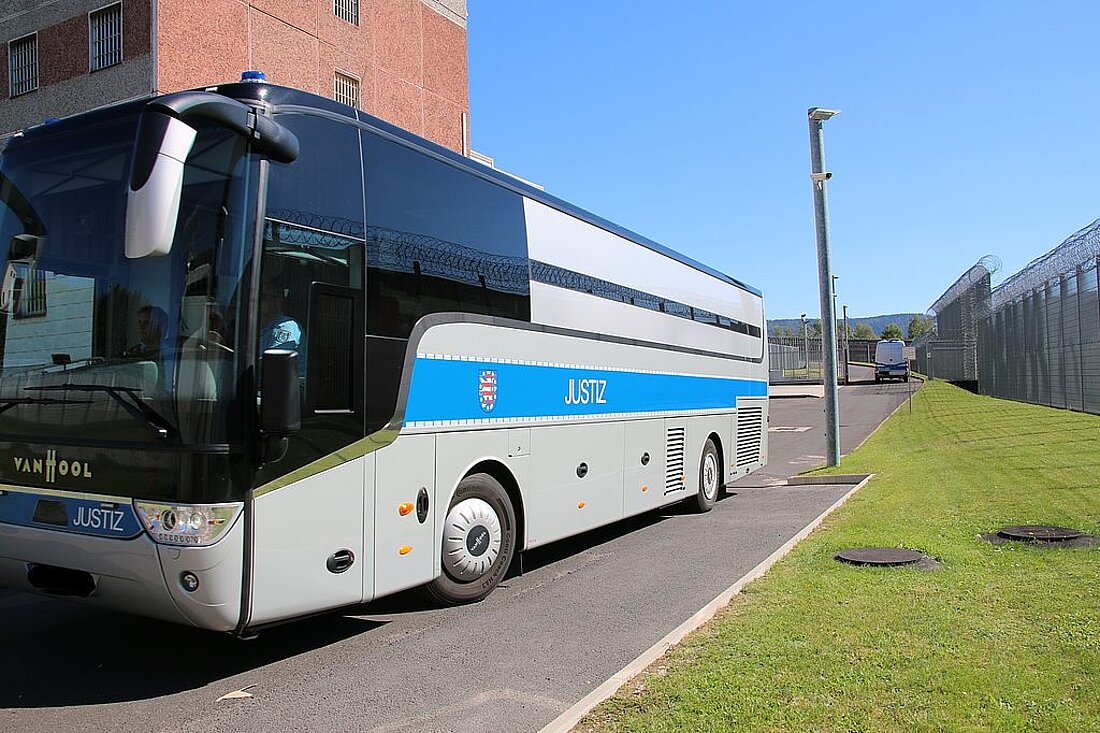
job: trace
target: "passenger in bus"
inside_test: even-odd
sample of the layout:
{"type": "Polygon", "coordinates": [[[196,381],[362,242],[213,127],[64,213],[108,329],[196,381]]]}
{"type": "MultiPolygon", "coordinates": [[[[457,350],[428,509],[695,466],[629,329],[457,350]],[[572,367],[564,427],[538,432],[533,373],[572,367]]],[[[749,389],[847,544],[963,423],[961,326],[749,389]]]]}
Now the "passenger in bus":
{"type": "Polygon", "coordinates": [[[302,329],[297,319],[285,313],[285,298],[283,289],[275,284],[263,287],[260,305],[260,321],[263,325],[260,336],[260,352],[270,349],[283,349],[297,351],[299,355],[299,374],[304,373],[304,342],[302,329]]]}

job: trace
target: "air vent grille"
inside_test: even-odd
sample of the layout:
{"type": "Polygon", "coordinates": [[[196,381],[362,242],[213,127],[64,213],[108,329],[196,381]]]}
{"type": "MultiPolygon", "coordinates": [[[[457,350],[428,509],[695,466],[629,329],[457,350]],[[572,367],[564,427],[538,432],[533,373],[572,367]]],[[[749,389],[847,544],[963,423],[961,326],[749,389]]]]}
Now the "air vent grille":
{"type": "Polygon", "coordinates": [[[737,411],[737,434],[736,467],[741,467],[760,462],[763,430],[763,407],[739,407],[737,411]]]}
{"type": "Polygon", "coordinates": [[[675,427],[667,429],[666,450],[666,473],[665,494],[685,489],[684,463],[685,451],[685,427],[675,427]]]}

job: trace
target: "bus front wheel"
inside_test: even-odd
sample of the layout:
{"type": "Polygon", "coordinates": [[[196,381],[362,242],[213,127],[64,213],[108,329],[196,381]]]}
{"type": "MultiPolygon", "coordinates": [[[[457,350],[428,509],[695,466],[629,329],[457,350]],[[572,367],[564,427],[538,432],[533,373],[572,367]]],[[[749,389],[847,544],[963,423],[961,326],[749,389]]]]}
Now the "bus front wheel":
{"type": "Polygon", "coordinates": [[[441,604],[454,605],[481,600],[494,590],[508,570],[516,546],[516,519],[510,499],[498,481],[488,474],[481,473],[468,476],[461,481],[453,497],[444,522],[442,542],[442,574],[426,586],[428,594],[441,604]]]}
{"type": "Polygon", "coordinates": [[[717,450],[712,439],[708,439],[704,446],[700,462],[699,477],[699,485],[697,493],[694,497],[694,506],[700,512],[707,512],[712,509],[716,501],[722,483],[721,476],[722,472],[717,450]]]}

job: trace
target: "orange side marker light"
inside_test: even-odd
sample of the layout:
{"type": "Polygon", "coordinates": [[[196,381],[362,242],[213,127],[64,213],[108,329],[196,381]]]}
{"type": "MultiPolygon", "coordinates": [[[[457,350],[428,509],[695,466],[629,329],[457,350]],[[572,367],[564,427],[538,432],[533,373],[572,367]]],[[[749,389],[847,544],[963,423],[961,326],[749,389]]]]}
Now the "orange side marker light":
{"type": "Polygon", "coordinates": [[[398,510],[400,516],[405,516],[409,514],[414,511],[415,505],[411,502],[404,502],[399,505],[398,510]]]}
{"type": "Polygon", "coordinates": [[[408,554],[412,551],[413,547],[408,545],[406,545],[399,548],[399,554],[403,556],[408,554]]]}

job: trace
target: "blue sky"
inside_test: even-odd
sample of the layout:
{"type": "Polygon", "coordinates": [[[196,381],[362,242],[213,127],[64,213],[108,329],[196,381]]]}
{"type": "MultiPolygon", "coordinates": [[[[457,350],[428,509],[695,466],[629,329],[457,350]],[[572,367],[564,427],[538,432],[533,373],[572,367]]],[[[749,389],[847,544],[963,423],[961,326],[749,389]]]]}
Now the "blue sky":
{"type": "Polygon", "coordinates": [[[815,105],[844,111],[826,125],[832,251],[839,296],[853,317],[924,310],[964,271],[987,253],[1004,261],[995,284],[1100,215],[1100,108],[1095,32],[1100,25],[1100,2],[811,2],[560,0],[553,2],[467,0],[472,147],[495,158],[499,167],[539,183],[556,195],[759,287],[771,318],[819,313],[806,109],[815,105]]]}

